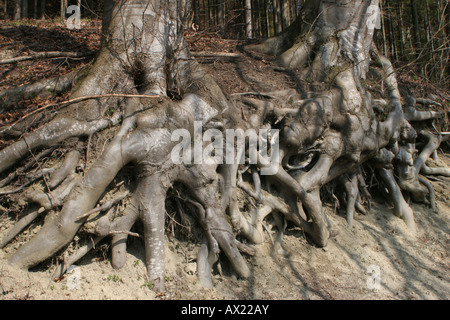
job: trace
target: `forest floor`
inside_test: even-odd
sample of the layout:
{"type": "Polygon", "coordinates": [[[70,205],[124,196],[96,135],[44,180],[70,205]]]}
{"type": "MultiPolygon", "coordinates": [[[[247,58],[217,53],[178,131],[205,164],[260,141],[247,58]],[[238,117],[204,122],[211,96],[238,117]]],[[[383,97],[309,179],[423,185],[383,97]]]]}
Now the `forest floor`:
{"type": "MultiPolygon", "coordinates": [[[[11,268],[6,262],[7,257],[26,241],[39,228],[41,221],[34,223],[22,234],[0,251],[0,299],[38,299],[43,300],[66,299],[127,299],[195,299],[199,300],[232,299],[267,299],[271,300],[292,299],[439,299],[446,300],[450,298],[449,222],[450,214],[450,178],[439,177],[434,183],[439,213],[434,213],[427,204],[411,203],[418,229],[417,236],[412,236],[402,220],[393,215],[389,202],[376,192],[369,215],[357,215],[353,228],[348,226],[342,210],[336,210],[333,201],[324,201],[324,209],[338,233],[324,249],[314,246],[299,229],[288,225],[281,247],[274,247],[268,236],[265,243],[255,246],[256,255],[245,257],[251,270],[250,279],[237,279],[229,270],[225,261],[221,259],[221,272],[215,270],[213,278],[214,289],[203,289],[197,281],[195,260],[198,244],[167,235],[166,248],[166,293],[157,295],[149,288],[144,262],[142,241],[135,239],[129,242],[126,265],[117,271],[110,266],[107,244],[100,244],[77,263],[77,267],[56,282],[50,279],[50,270],[55,269],[54,260],[43,263],[28,273],[11,268]]],[[[284,73],[275,67],[270,57],[254,56],[240,48],[241,41],[220,39],[216,34],[188,33],[187,38],[193,51],[239,52],[241,56],[236,59],[214,59],[202,62],[202,66],[215,78],[226,94],[253,91],[272,91],[290,88],[306,91],[297,73],[284,73]]],[[[88,51],[98,49],[100,40],[99,21],[85,22],[81,29],[71,31],[56,23],[30,21],[22,24],[0,24],[0,59],[42,51],[88,51]]],[[[84,66],[90,59],[45,59],[0,66],[0,90],[63,74],[84,66]]],[[[61,96],[50,95],[34,97],[20,102],[17,106],[0,114],[0,127],[12,123],[27,113],[45,104],[68,99],[69,93],[61,96]]],[[[407,74],[399,74],[399,81],[408,86],[417,97],[425,97],[431,92],[441,98],[450,95],[446,91],[407,74]]],[[[0,215],[0,238],[4,235],[14,222],[15,214],[8,212],[0,215]]],[[[439,164],[450,167],[450,157],[448,144],[439,150],[439,164]]],[[[436,122],[443,131],[448,131],[448,117],[436,122]]],[[[0,141],[0,148],[9,143],[0,141]]],[[[428,165],[435,166],[434,161],[430,159],[428,165]]]]}

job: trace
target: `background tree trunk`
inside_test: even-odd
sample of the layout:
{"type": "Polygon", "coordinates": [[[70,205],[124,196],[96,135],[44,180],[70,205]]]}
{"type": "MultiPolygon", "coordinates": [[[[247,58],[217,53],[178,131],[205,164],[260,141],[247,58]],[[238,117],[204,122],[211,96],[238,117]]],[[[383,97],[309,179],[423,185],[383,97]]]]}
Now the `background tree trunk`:
{"type": "Polygon", "coordinates": [[[273,18],[274,22],[275,34],[277,34],[281,32],[282,31],[281,16],[281,12],[280,1],[282,0],[272,0],[273,4],[273,18]]]}
{"type": "Polygon", "coordinates": [[[419,26],[419,18],[416,0],[411,0],[412,15],[413,27],[414,43],[416,55],[418,55],[421,48],[421,42],[419,34],[420,27],[419,26]]]}
{"type": "Polygon", "coordinates": [[[225,26],[225,0],[218,0],[218,5],[217,3],[218,9],[218,23],[221,30],[223,33],[225,26]]]}
{"type": "Polygon", "coordinates": [[[61,0],[61,14],[60,16],[62,21],[64,22],[66,19],[67,2],[67,0],[61,0]]]}
{"type": "Polygon", "coordinates": [[[23,18],[27,19],[28,17],[28,10],[29,6],[28,4],[28,0],[22,0],[22,18],[23,18]]]}
{"type": "Polygon", "coordinates": [[[283,29],[285,29],[289,26],[291,22],[290,17],[290,4],[289,0],[281,0],[282,4],[282,25],[283,29]]]}
{"type": "Polygon", "coordinates": [[[45,18],[46,9],[45,11],[46,5],[46,0],[41,0],[40,13],[41,13],[40,18],[42,20],[46,19],[45,18]]]}
{"type": "Polygon", "coordinates": [[[266,23],[266,35],[268,39],[272,34],[271,31],[270,17],[269,10],[269,2],[268,0],[264,0],[265,11],[266,23]]]}
{"type": "Polygon", "coordinates": [[[36,19],[38,18],[38,0],[34,0],[33,5],[33,18],[36,19]]]}
{"type": "Polygon", "coordinates": [[[245,18],[246,32],[246,36],[248,39],[252,39],[253,37],[252,15],[252,7],[251,0],[245,0],[245,18]]]}

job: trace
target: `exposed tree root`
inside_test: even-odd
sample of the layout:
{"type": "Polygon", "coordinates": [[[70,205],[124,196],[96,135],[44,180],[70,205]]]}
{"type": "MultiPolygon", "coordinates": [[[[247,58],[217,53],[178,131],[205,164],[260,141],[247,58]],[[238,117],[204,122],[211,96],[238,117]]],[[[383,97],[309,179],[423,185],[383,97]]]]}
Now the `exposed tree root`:
{"type": "Polygon", "coordinates": [[[421,169],[421,173],[422,173],[425,175],[439,175],[447,177],[450,177],[450,170],[449,168],[439,167],[430,167],[425,164],[423,164],[421,169]]]}
{"type": "Polygon", "coordinates": [[[379,173],[389,191],[390,196],[394,206],[394,213],[395,215],[404,219],[406,224],[414,235],[416,231],[416,228],[413,215],[413,211],[405,200],[399,187],[396,181],[392,170],[388,170],[383,168],[379,170],[379,173]]]}
{"type": "Polygon", "coordinates": [[[30,149],[32,150],[44,147],[50,147],[71,137],[76,137],[87,136],[97,131],[105,128],[111,125],[117,124],[119,116],[117,116],[111,119],[103,119],[89,122],[85,121],[79,121],[69,118],[55,119],[49,124],[23,136],[23,139],[7,147],[0,151],[0,156],[2,159],[0,166],[0,173],[9,168],[28,154],[30,149]]]}
{"type": "Polygon", "coordinates": [[[423,177],[419,177],[419,181],[427,188],[429,193],[429,197],[430,207],[432,208],[433,212],[438,212],[438,209],[436,203],[435,197],[435,193],[434,189],[432,185],[427,179],[423,177]]]}
{"type": "Polygon", "coordinates": [[[14,225],[2,239],[0,243],[0,248],[3,248],[25,228],[37,218],[39,214],[43,212],[44,208],[40,207],[42,208],[35,208],[29,209],[29,211],[25,213],[23,217],[17,222],[14,225]]]}
{"type": "Polygon", "coordinates": [[[48,184],[51,189],[55,188],[69,176],[69,175],[74,173],[79,160],[81,155],[78,150],[73,150],[68,152],[65,158],[60,167],[53,172],[50,176],[48,180],[48,184]]]}
{"type": "Polygon", "coordinates": [[[26,162],[26,164],[22,167],[17,169],[12,172],[6,177],[0,181],[0,187],[2,187],[10,183],[19,176],[23,175],[28,170],[32,168],[32,166],[36,165],[36,161],[38,161],[52,153],[55,149],[54,147],[52,148],[46,149],[40,153],[36,155],[35,156],[34,158],[26,162]]]}

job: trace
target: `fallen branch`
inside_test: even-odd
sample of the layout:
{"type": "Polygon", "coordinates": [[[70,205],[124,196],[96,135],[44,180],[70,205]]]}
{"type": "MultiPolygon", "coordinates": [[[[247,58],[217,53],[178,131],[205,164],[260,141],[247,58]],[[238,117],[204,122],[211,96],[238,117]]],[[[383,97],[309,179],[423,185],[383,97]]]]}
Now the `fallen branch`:
{"type": "Polygon", "coordinates": [[[29,60],[33,60],[43,58],[80,58],[88,56],[95,54],[95,52],[68,52],[54,51],[50,51],[48,52],[44,52],[34,53],[30,55],[25,56],[21,56],[13,58],[0,60],[0,64],[10,64],[29,60]]]}
{"type": "Polygon", "coordinates": [[[222,52],[192,52],[192,56],[196,57],[197,58],[226,58],[235,59],[240,57],[240,54],[236,53],[222,52]]]}
{"type": "Polygon", "coordinates": [[[129,192],[127,192],[121,196],[118,197],[105,202],[104,204],[89,211],[77,217],[77,220],[85,218],[97,212],[109,210],[110,208],[128,196],[129,192]]]}
{"type": "Polygon", "coordinates": [[[419,181],[428,189],[429,193],[429,197],[430,205],[433,211],[433,212],[438,213],[438,209],[436,203],[436,198],[434,189],[432,185],[426,178],[422,177],[419,176],[419,181]]]}
{"type": "Polygon", "coordinates": [[[275,96],[268,93],[254,92],[244,92],[240,93],[232,93],[231,96],[259,96],[259,97],[272,99],[276,97],[275,96]]]}

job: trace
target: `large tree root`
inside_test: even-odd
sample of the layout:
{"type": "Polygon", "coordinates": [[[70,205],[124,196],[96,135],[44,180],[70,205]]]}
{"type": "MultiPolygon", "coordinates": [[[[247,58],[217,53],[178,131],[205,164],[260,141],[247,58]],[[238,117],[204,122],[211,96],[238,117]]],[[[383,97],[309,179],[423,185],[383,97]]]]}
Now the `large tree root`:
{"type": "MultiPolygon", "coordinates": [[[[22,268],[29,268],[51,256],[66,245],[92,213],[107,208],[92,209],[107,186],[126,163],[135,162],[142,172],[143,177],[140,181],[131,205],[139,214],[139,219],[143,222],[146,253],[146,262],[149,278],[156,290],[164,290],[164,221],[165,215],[164,204],[167,188],[179,178],[191,186],[198,185],[192,195],[202,204],[206,213],[202,222],[214,240],[224,252],[239,275],[245,277],[249,276],[249,270],[244,261],[235,242],[235,238],[218,204],[218,200],[212,201],[217,195],[217,186],[213,187],[206,181],[217,181],[215,167],[209,175],[201,174],[194,168],[180,172],[181,166],[174,166],[167,162],[168,153],[173,145],[166,129],[154,129],[146,130],[145,126],[151,118],[145,115],[137,120],[139,130],[128,133],[132,125],[125,121],[119,131],[100,157],[89,169],[65,202],[59,215],[48,219],[38,234],[29,242],[20,248],[10,259],[10,263],[22,268]],[[36,249],[44,244],[45,250],[36,249]],[[163,141],[169,142],[166,147],[163,141]],[[87,212],[80,216],[79,212],[87,212]]],[[[120,232],[112,236],[112,262],[114,267],[120,267],[124,264],[125,242],[128,232],[135,220],[131,219],[126,225],[125,229],[109,231],[120,232]]],[[[50,180],[53,185],[57,185],[78,160],[79,155],[74,152],[69,154],[50,180]]],[[[196,108],[195,100],[189,97],[178,105],[186,108],[186,102],[190,102],[189,108],[196,108]]],[[[98,225],[98,230],[105,229],[104,220],[98,225]]],[[[43,202],[33,195],[34,201],[43,202]]],[[[105,231],[97,232],[104,237],[105,231]]],[[[218,251],[211,247],[214,252],[218,251]]]]}
{"type": "Polygon", "coordinates": [[[414,235],[416,232],[416,226],[414,221],[413,212],[409,205],[405,200],[399,187],[396,181],[392,170],[382,168],[378,171],[381,177],[389,191],[390,196],[394,206],[394,214],[399,217],[403,218],[403,219],[410,230],[414,235]]]}
{"type": "Polygon", "coordinates": [[[434,197],[435,197],[435,193],[433,187],[425,178],[420,176],[420,174],[434,174],[443,175],[448,174],[448,168],[435,168],[431,169],[425,165],[426,160],[434,153],[445,138],[441,136],[437,136],[425,131],[419,131],[419,137],[422,136],[426,138],[427,142],[420,152],[416,155],[417,150],[415,144],[410,142],[405,144],[400,144],[397,156],[398,163],[396,167],[397,171],[399,184],[400,188],[411,195],[413,200],[419,202],[425,202],[428,195],[428,197],[431,208],[435,211],[437,210],[434,197]]]}
{"type": "Polygon", "coordinates": [[[23,217],[21,217],[1,240],[0,244],[0,248],[4,247],[15,237],[25,228],[37,218],[44,210],[42,207],[38,208],[34,207],[34,208],[29,209],[25,212],[23,217]]]}
{"type": "Polygon", "coordinates": [[[0,166],[0,173],[12,166],[19,160],[28,155],[31,150],[44,147],[50,147],[63,141],[70,137],[74,137],[89,136],[97,131],[118,123],[119,118],[118,115],[111,119],[104,119],[90,122],[84,121],[79,121],[69,118],[55,119],[49,124],[35,131],[25,135],[21,140],[11,145],[0,151],[0,156],[2,159],[0,166]]]}

